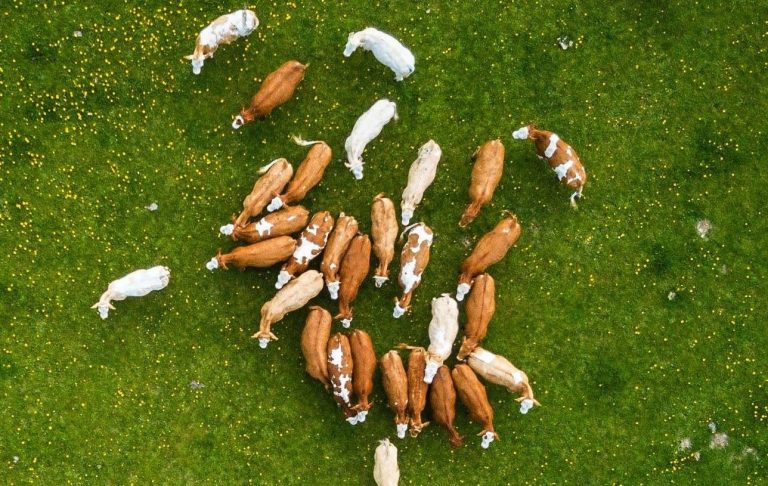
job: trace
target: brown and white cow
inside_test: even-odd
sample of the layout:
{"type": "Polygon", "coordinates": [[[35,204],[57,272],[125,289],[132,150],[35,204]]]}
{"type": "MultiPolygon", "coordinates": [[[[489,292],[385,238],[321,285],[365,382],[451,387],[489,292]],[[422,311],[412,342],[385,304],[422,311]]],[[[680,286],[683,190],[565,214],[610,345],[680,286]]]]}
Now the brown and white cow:
{"type": "Polygon", "coordinates": [[[380,363],[383,387],[388,399],[388,406],[395,414],[395,419],[397,434],[398,438],[405,438],[405,434],[408,428],[409,419],[408,414],[408,378],[401,358],[399,354],[396,350],[391,350],[382,356],[380,363]]]}
{"type": "Polygon", "coordinates": [[[479,375],[489,382],[503,386],[513,393],[519,393],[522,395],[515,400],[520,403],[520,413],[525,414],[535,405],[540,406],[540,404],[534,397],[533,391],[526,374],[517,368],[505,358],[480,347],[477,347],[470,355],[468,361],[469,366],[479,375]]]}
{"type": "Polygon", "coordinates": [[[395,249],[395,243],[399,229],[396,217],[394,204],[390,199],[385,197],[383,193],[379,193],[374,199],[371,211],[372,229],[371,234],[373,241],[373,250],[378,262],[374,277],[375,285],[378,289],[388,280],[389,266],[394,257],[395,249]]]}
{"type": "Polygon", "coordinates": [[[346,421],[352,425],[356,425],[358,420],[357,411],[354,410],[352,403],[353,385],[353,359],[350,345],[348,337],[340,333],[335,333],[329,340],[327,344],[327,359],[328,363],[327,367],[332,388],[333,397],[344,414],[346,421]]]}
{"type": "Polygon", "coordinates": [[[456,300],[462,301],[470,289],[473,281],[476,276],[486,271],[487,268],[503,259],[507,252],[519,239],[521,232],[521,228],[515,215],[509,214],[506,218],[502,219],[493,230],[483,236],[475,246],[472,253],[462,262],[456,296],[456,300]]]}
{"type": "Polygon", "coordinates": [[[411,347],[408,362],[407,377],[408,375],[408,407],[410,418],[410,429],[409,434],[415,438],[430,422],[422,422],[421,415],[426,406],[429,385],[424,381],[424,376],[428,354],[426,350],[422,347],[411,347]]]}
{"type": "MultiPolygon", "coordinates": [[[[243,201],[243,210],[234,222],[234,227],[242,227],[246,225],[251,217],[258,216],[270,201],[274,194],[282,190],[292,177],[293,173],[293,169],[290,163],[284,157],[273,161],[260,169],[258,173],[262,175],[255,183],[250,193],[243,201]]],[[[220,230],[225,234],[229,227],[225,226],[220,230]]]]}
{"type": "Polygon", "coordinates": [[[433,239],[433,231],[423,223],[418,223],[404,230],[407,234],[407,238],[401,252],[400,263],[399,283],[403,293],[402,297],[397,299],[393,312],[393,317],[399,318],[409,309],[413,293],[420,283],[424,271],[429,261],[430,249],[433,239]]]}
{"type": "Polygon", "coordinates": [[[275,71],[269,74],[264,80],[259,90],[253,97],[248,108],[243,108],[233,121],[232,128],[238,129],[247,123],[251,122],[255,119],[265,119],[277,107],[290,100],[298,84],[303,80],[305,71],[308,66],[292,59],[283,64],[275,71]]]}
{"type": "Polygon", "coordinates": [[[371,243],[368,235],[358,235],[351,242],[347,251],[342,260],[339,276],[340,280],[339,301],[339,312],[336,318],[341,320],[342,324],[345,328],[349,328],[353,318],[353,314],[351,306],[357,295],[359,289],[369,272],[370,266],[371,243]]]}
{"type": "Polygon", "coordinates": [[[358,402],[353,408],[357,413],[357,422],[361,423],[365,421],[368,413],[373,404],[369,400],[369,396],[373,390],[373,379],[377,362],[375,350],[370,335],[364,331],[356,329],[350,333],[349,340],[352,354],[353,364],[353,390],[358,402]]]}
{"type": "Polygon", "coordinates": [[[259,25],[259,21],[254,12],[250,10],[244,9],[220,16],[203,29],[197,36],[195,48],[193,54],[184,58],[191,61],[194,75],[200,73],[205,60],[212,57],[220,44],[228,44],[239,38],[250,35],[259,25]]]}
{"type": "Polygon", "coordinates": [[[538,129],[532,125],[528,125],[513,132],[513,138],[521,140],[529,139],[534,141],[537,155],[540,159],[545,159],[563,184],[575,191],[570,198],[571,207],[577,208],[576,202],[582,195],[583,188],[587,180],[587,174],[578,156],[573,148],[556,134],[552,132],[538,129]]]}
{"type": "Polygon", "coordinates": [[[286,260],[293,254],[297,244],[295,240],[289,236],[282,236],[276,238],[245,246],[234,248],[229,254],[223,254],[220,252],[208,262],[206,264],[206,268],[212,271],[220,267],[228,270],[228,265],[232,265],[241,270],[249,267],[256,268],[266,268],[286,260]]]}
{"type": "Polygon", "coordinates": [[[299,238],[296,248],[293,254],[283,266],[279,273],[275,287],[279,290],[293,278],[307,270],[311,261],[321,253],[326,245],[329,234],[333,228],[334,222],[333,218],[327,210],[313,214],[309,224],[304,230],[299,238]]]}
{"type": "Polygon", "coordinates": [[[319,306],[311,306],[309,311],[301,337],[301,349],[306,362],[305,370],[312,377],[321,382],[328,391],[330,388],[330,380],[327,367],[327,344],[330,337],[332,325],[332,318],[330,313],[326,310],[319,306]]]}
{"type": "Polygon", "coordinates": [[[324,276],[326,284],[330,297],[334,300],[338,299],[338,293],[340,286],[339,273],[342,260],[347,251],[352,240],[358,232],[358,222],[354,217],[345,215],[342,211],[339,216],[333,230],[328,239],[320,266],[320,269],[324,276]]]}
{"type": "Polygon", "coordinates": [[[244,226],[240,226],[236,227],[234,223],[226,225],[220,229],[221,233],[231,237],[236,241],[242,241],[246,243],[256,243],[280,236],[289,235],[298,232],[308,224],[309,218],[309,211],[303,206],[298,205],[285,208],[281,210],[266,215],[254,223],[249,223],[244,226]]]}
{"type": "Polygon", "coordinates": [[[474,155],[475,161],[471,175],[471,181],[469,189],[470,204],[466,207],[459,223],[460,227],[465,227],[476,218],[481,208],[489,203],[501,178],[503,170],[505,150],[501,141],[497,139],[485,143],[477,149],[474,155]]]}
{"type": "Polygon", "coordinates": [[[433,420],[437,423],[445,428],[449,435],[449,441],[452,447],[460,447],[463,443],[463,439],[454,427],[456,396],[456,392],[450,372],[447,366],[443,365],[438,368],[435,378],[430,387],[429,396],[429,400],[432,411],[433,420]]]}
{"type": "Polygon", "coordinates": [[[275,196],[267,207],[270,212],[279,209],[285,205],[300,201],[306,197],[307,193],[321,181],[325,170],[332,158],[332,150],[324,141],[306,141],[298,137],[293,137],[294,142],[303,146],[312,146],[306,157],[301,163],[297,169],[294,177],[283,194],[275,196]]]}
{"type": "Polygon", "coordinates": [[[488,399],[486,389],[469,366],[465,364],[457,364],[452,371],[452,378],[460,400],[468,410],[473,421],[480,423],[483,429],[478,435],[482,436],[481,443],[481,448],[488,448],[493,441],[499,439],[498,435],[495,431],[493,424],[493,409],[488,399]]]}
{"type": "Polygon", "coordinates": [[[476,277],[473,284],[465,305],[466,319],[466,323],[464,327],[464,335],[461,346],[457,354],[457,360],[464,360],[482,341],[486,335],[489,323],[495,312],[495,281],[489,274],[485,273],[476,277]]]}

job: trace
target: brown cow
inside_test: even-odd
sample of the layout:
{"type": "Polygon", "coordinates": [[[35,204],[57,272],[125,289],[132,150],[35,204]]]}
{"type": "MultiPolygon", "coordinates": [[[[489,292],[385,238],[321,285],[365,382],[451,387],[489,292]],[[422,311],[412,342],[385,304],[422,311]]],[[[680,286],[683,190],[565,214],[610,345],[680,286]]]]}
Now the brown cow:
{"type": "Polygon", "coordinates": [[[393,317],[400,318],[410,307],[410,302],[414,291],[419,285],[424,271],[429,261],[430,249],[433,239],[433,231],[423,223],[418,223],[406,229],[408,236],[401,252],[400,263],[399,284],[403,291],[402,297],[396,300],[396,304],[393,311],[393,317]]]}
{"type": "Polygon", "coordinates": [[[322,261],[320,265],[320,269],[324,276],[326,284],[330,297],[334,300],[338,299],[338,294],[340,283],[338,276],[342,260],[347,251],[352,240],[358,232],[358,222],[353,216],[347,216],[342,212],[339,216],[325,248],[322,261]]]}
{"type": "Polygon", "coordinates": [[[333,228],[334,220],[328,211],[323,211],[314,214],[311,219],[309,224],[301,234],[296,248],[293,254],[283,266],[279,273],[275,288],[280,289],[293,278],[307,270],[311,261],[321,253],[325,247],[329,234],[333,228]]]}
{"type": "Polygon", "coordinates": [[[325,170],[332,158],[332,150],[324,141],[306,141],[298,137],[293,137],[294,142],[300,145],[305,146],[313,145],[306,157],[301,163],[297,169],[294,177],[283,194],[275,196],[267,207],[270,212],[279,209],[285,205],[300,201],[305,197],[307,193],[321,181],[325,170]]]}
{"type": "Polygon", "coordinates": [[[398,230],[398,225],[393,202],[384,196],[384,193],[380,193],[374,199],[371,212],[372,228],[373,250],[379,263],[376,269],[374,279],[376,287],[379,288],[389,279],[388,274],[388,268],[394,257],[395,249],[395,242],[397,238],[398,230]]]}
{"type": "Polygon", "coordinates": [[[520,413],[525,414],[535,405],[540,407],[540,404],[534,397],[533,391],[526,374],[517,368],[505,358],[480,347],[477,347],[470,355],[468,361],[469,366],[479,375],[488,381],[506,387],[511,393],[519,393],[522,395],[515,400],[520,403],[520,413]]]}
{"type": "Polygon", "coordinates": [[[371,244],[368,235],[358,235],[352,241],[342,261],[339,276],[340,280],[339,303],[339,312],[336,318],[341,320],[344,327],[349,328],[353,318],[353,314],[351,304],[355,299],[358,293],[359,288],[368,274],[370,267],[370,262],[371,244]]]}
{"type": "Polygon", "coordinates": [[[455,428],[453,423],[455,416],[456,393],[450,371],[447,366],[443,365],[438,369],[435,377],[430,387],[429,398],[431,408],[434,421],[443,426],[447,431],[449,435],[449,441],[452,447],[460,447],[463,443],[463,439],[455,428]]]}
{"type": "Polygon", "coordinates": [[[365,421],[368,412],[373,404],[369,402],[368,398],[373,389],[373,379],[377,362],[375,350],[369,334],[359,329],[356,329],[351,332],[349,339],[352,354],[353,364],[353,390],[357,398],[358,402],[353,408],[357,413],[357,422],[361,423],[365,421]]]}
{"type": "Polygon", "coordinates": [[[457,290],[456,299],[461,302],[470,289],[474,277],[486,271],[487,268],[503,259],[507,252],[519,239],[521,232],[521,228],[515,215],[509,214],[506,218],[502,219],[491,232],[484,235],[478,242],[470,255],[462,263],[457,290]]]}
{"type": "Polygon", "coordinates": [[[327,344],[331,334],[332,320],[331,314],[326,310],[319,306],[311,306],[309,311],[301,337],[301,346],[303,355],[306,361],[306,371],[309,375],[322,383],[328,391],[330,388],[330,381],[327,368],[327,344]]]}
{"type": "Polygon", "coordinates": [[[357,424],[358,416],[351,403],[353,390],[352,386],[353,374],[353,361],[349,339],[344,335],[340,333],[333,334],[327,344],[327,351],[328,371],[330,380],[332,387],[334,399],[342,409],[347,422],[353,425],[357,424]]]}
{"type": "Polygon", "coordinates": [[[483,429],[478,435],[482,436],[481,445],[482,448],[488,448],[493,441],[499,439],[499,435],[495,432],[493,424],[493,410],[488,399],[486,389],[469,366],[465,364],[457,364],[452,371],[452,377],[459,397],[461,401],[467,409],[473,421],[478,422],[482,425],[483,429]]]}
{"type": "Polygon", "coordinates": [[[398,352],[394,350],[391,350],[383,355],[380,361],[380,365],[382,372],[382,380],[384,389],[388,399],[388,406],[395,414],[395,420],[398,438],[405,438],[405,434],[408,428],[408,379],[403,364],[402,360],[398,352]]]}
{"type": "Polygon", "coordinates": [[[569,199],[573,208],[577,207],[576,200],[581,198],[583,188],[587,180],[587,174],[577,154],[569,144],[562,140],[553,132],[538,129],[532,125],[528,125],[513,132],[513,139],[529,139],[534,141],[537,155],[540,159],[546,159],[549,165],[554,171],[561,182],[568,187],[575,190],[569,199]]]}
{"type": "Polygon", "coordinates": [[[505,150],[501,141],[497,139],[487,142],[478,148],[474,155],[475,163],[472,170],[469,191],[470,203],[462,215],[459,225],[464,228],[475,219],[481,208],[489,203],[501,178],[503,169],[505,150]]]}
{"type": "Polygon", "coordinates": [[[457,360],[464,360],[482,341],[486,335],[489,323],[495,312],[495,281],[489,274],[485,273],[476,277],[469,295],[465,306],[466,316],[466,323],[464,329],[464,335],[461,346],[457,355],[457,360]]]}
{"type": "Polygon", "coordinates": [[[250,194],[243,201],[243,210],[234,222],[234,227],[240,227],[245,226],[250,218],[258,215],[270,201],[274,194],[282,190],[291,178],[293,173],[293,169],[290,163],[284,158],[280,158],[261,168],[258,173],[263,175],[255,183],[250,194]]]}
{"type": "Polygon", "coordinates": [[[266,268],[286,260],[292,255],[296,247],[296,240],[287,235],[276,238],[245,246],[237,247],[227,254],[223,254],[220,252],[208,262],[206,264],[206,268],[212,271],[217,268],[221,267],[226,270],[230,264],[243,271],[246,267],[261,268],[266,268]]]}
{"type": "Polygon", "coordinates": [[[279,236],[294,234],[306,226],[309,220],[309,212],[305,207],[297,205],[272,213],[266,215],[256,222],[247,224],[241,227],[236,227],[232,223],[221,228],[222,234],[231,235],[232,239],[236,241],[242,241],[248,243],[255,243],[279,236]]]}
{"type": "Polygon", "coordinates": [[[407,372],[408,380],[408,406],[410,418],[410,432],[411,437],[416,437],[430,422],[422,422],[421,415],[426,405],[428,389],[429,385],[424,380],[425,370],[428,354],[426,350],[422,347],[412,347],[408,359],[408,368],[407,372]]]}
{"type": "Polygon", "coordinates": [[[259,90],[253,97],[248,108],[243,108],[233,121],[232,128],[237,129],[253,120],[266,118],[276,107],[290,100],[298,84],[303,80],[305,70],[308,66],[292,59],[283,64],[275,71],[269,74],[263,81],[259,90]]]}

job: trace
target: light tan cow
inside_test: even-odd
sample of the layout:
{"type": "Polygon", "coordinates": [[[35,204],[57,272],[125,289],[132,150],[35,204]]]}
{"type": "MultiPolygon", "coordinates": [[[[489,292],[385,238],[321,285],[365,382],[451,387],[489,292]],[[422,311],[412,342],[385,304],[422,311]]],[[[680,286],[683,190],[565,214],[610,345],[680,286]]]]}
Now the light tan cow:
{"type": "Polygon", "coordinates": [[[211,271],[220,267],[227,270],[229,265],[233,265],[238,269],[243,270],[248,267],[257,268],[267,268],[286,260],[293,254],[297,244],[295,240],[289,236],[283,236],[245,246],[237,247],[227,254],[223,254],[220,252],[208,262],[206,264],[206,268],[211,271]]]}
{"type": "Polygon", "coordinates": [[[475,161],[472,171],[469,191],[470,203],[462,215],[459,225],[464,227],[471,223],[477,216],[481,208],[491,202],[495,190],[501,178],[503,170],[505,150],[501,141],[497,139],[487,142],[478,148],[474,155],[475,161]]]}
{"type": "Polygon", "coordinates": [[[324,173],[332,158],[332,150],[324,141],[306,141],[298,137],[293,137],[294,142],[303,146],[312,146],[307,155],[297,169],[294,177],[283,194],[275,196],[267,207],[268,212],[274,211],[286,205],[300,201],[305,198],[308,192],[313,188],[322,180],[324,173]]]}
{"type": "Polygon", "coordinates": [[[354,365],[349,340],[346,336],[340,333],[335,333],[329,340],[327,344],[327,351],[328,371],[334,399],[341,408],[347,422],[352,425],[356,425],[358,420],[358,414],[352,407],[353,379],[353,369],[354,365]]]}
{"type": "Polygon", "coordinates": [[[433,298],[431,303],[432,315],[428,330],[430,344],[427,350],[428,355],[425,370],[424,381],[431,384],[437,370],[451,354],[453,345],[459,329],[458,319],[459,313],[456,301],[447,293],[437,298],[433,298]]]}
{"type": "Polygon", "coordinates": [[[375,285],[379,289],[389,278],[389,266],[394,257],[395,249],[395,242],[397,238],[398,230],[398,224],[396,218],[394,205],[392,201],[384,196],[384,193],[380,193],[374,199],[371,212],[372,228],[373,250],[378,262],[374,277],[375,285]]]}
{"type": "Polygon", "coordinates": [[[329,234],[333,228],[334,222],[333,218],[327,210],[313,214],[309,224],[302,232],[295,250],[292,255],[284,265],[279,273],[275,287],[279,290],[293,278],[307,270],[311,261],[319,255],[325,247],[328,239],[329,234]]]}
{"type": "Polygon", "coordinates": [[[483,429],[478,435],[482,436],[481,443],[481,447],[485,449],[489,447],[492,442],[499,439],[498,435],[495,431],[493,424],[493,410],[487,396],[486,389],[469,366],[465,364],[459,364],[454,367],[452,374],[453,381],[461,401],[467,409],[473,421],[480,423],[483,429]]]}
{"type": "Polygon", "coordinates": [[[454,426],[455,413],[456,393],[450,372],[447,366],[443,365],[438,368],[435,378],[430,387],[429,398],[431,408],[434,421],[445,428],[449,435],[449,441],[452,447],[460,447],[463,443],[463,439],[454,426]]]}
{"type": "Polygon", "coordinates": [[[522,395],[515,400],[520,403],[520,413],[525,414],[535,405],[540,406],[540,403],[534,398],[534,394],[529,382],[527,375],[513,365],[505,358],[480,347],[477,347],[470,355],[468,361],[469,366],[479,375],[486,380],[492,383],[506,387],[511,393],[519,393],[522,395]]]}
{"type": "Polygon", "coordinates": [[[420,283],[424,271],[429,261],[430,249],[433,239],[433,231],[423,223],[418,223],[404,230],[407,234],[407,239],[401,252],[400,263],[399,283],[403,293],[402,297],[397,299],[393,312],[393,317],[399,318],[409,309],[413,293],[420,283]]]}
{"type": "Polygon", "coordinates": [[[198,34],[193,54],[184,58],[191,61],[194,75],[200,74],[205,60],[213,56],[219,45],[228,44],[239,38],[250,35],[259,25],[259,21],[254,12],[250,10],[244,9],[220,16],[207,26],[198,34]]]}
{"type": "Polygon", "coordinates": [[[276,293],[274,297],[263,305],[261,309],[260,329],[251,338],[258,339],[259,345],[262,349],[266,348],[269,342],[278,338],[271,332],[271,326],[283,319],[286,314],[302,307],[319,294],[323,287],[322,275],[314,270],[308,270],[276,293]]]}
{"type": "Polygon", "coordinates": [[[501,220],[492,231],[484,235],[475,246],[472,253],[462,262],[456,296],[456,300],[462,301],[471,288],[474,277],[486,271],[487,268],[503,259],[507,252],[519,239],[521,232],[521,228],[515,215],[512,214],[501,220]]]}
{"type": "Polygon", "coordinates": [[[350,333],[349,340],[352,354],[353,364],[353,390],[358,402],[353,408],[357,413],[357,423],[365,422],[368,412],[374,403],[369,401],[369,396],[373,390],[373,379],[377,362],[375,350],[370,335],[364,331],[359,329],[355,329],[350,333]]]}
{"type": "Polygon", "coordinates": [[[260,169],[258,173],[263,175],[256,181],[251,192],[243,201],[243,210],[235,220],[234,227],[240,227],[245,226],[250,218],[258,216],[269,202],[275,193],[279,193],[289,181],[293,174],[293,169],[290,163],[284,157],[273,161],[260,169]]]}
{"type": "Polygon", "coordinates": [[[291,99],[298,84],[303,80],[305,71],[308,66],[292,59],[284,63],[279,68],[268,75],[264,80],[259,90],[252,98],[249,107],[241,109],[240,114],[236,116],[232,124],[232,129],[238,129],[245,124],[257,119],[263,119],[270,115],[273,110],[291,99]]]}
{"type": "Polygon", "coordinates": [[[404,226],[408,226],[416,208],[420,203],[426,190],[433,182],[436,174],[437,166],[440,160],[442,153],[441,149],[434,140],[430,140],[420,148],[417,159],[413,162],[409,170],[407,184],[402,194],[401,203],[401,221],[404,226]]]}
{"type": "Polygon", "coordinates": [[[229,224],[221,227],[220,232],[225,235],[230,236],[236,241],[242,241],[246,243],[256,243],[280,236],[289,235],[298,232],[307,225],[309,218],[309,211],[302,206],[297,205],[272,213],[266,215],[256,222],[247,224],[241,227],[237,227],[233,224],[229,224]]]}
{"type": "Polygon", "coordinates": [[[358,293],[359,288],[369,273],[370,265],[371,244],[368,235],[358,235],[352,240],[347,251],[342,260],[339,275],[340,280],[339,303],[339,312],[336,318],[341,320],[343,327],[349,328],[353,317],[353,311],[351,305],[358,293]]]}
{"type": "Polygon", "coordinates": [[[428,355],[426,350],[422,347],[412,347],[408,359],[408,368],[407,372],[408,380],[408,407],[410,419],[410,429],[409,433],[413,438],[417,437],[424,427],[428,426],[430,422],[422,422],[421,415],[426,406],[429,385],[424,381],[424,374],[428,355]]]}
{"type": "Polygon", "coordinates": [[[329,238],[323,254],[323,258],[320,265],[320,269],[324,276],[326,284],[330,297],[334,300],[338,299],[338,292],[340,287],[340,283],[338,275],[342,260],[347,251],[352,240],[358,232],[358,222],[353,216],[347,216],[342,212],[336,222],[334,229],[329,238]]]}
{"type": "Polygon", "coordinates": [[[327,390],[330,390],[330,380],[327,367],[327,344],[330,337],[332,325],[332,318],[330,313],[326,310],[319,306],[311,306],[309,311],[301,337],[301,344],[302,352],[306,362],[306,371],[309,375],[322,383],[327,390]]]}
{"type": "Polygon", "coordinates": [[[583,188],[587,180],[587,174],[578,156],[572,147],[553,132],[538,129],[532,125],[528,125],[513,132],[513,139],[529,139],[534,141],[537,155],[540,159],[545,159],[563,184],[576,191],[569,197],[572,208],[577,208],[576,200],[581,199],[583,188]]]}
{"type": "Polygon", "coordinates": [[[395,414],[395,419],[397,434],[398,438],[405,438],[405,434],[408,428],[409,419],[408,414],[408,378],[398,351],[391,350],[382,356],[380,363],[383,387],[388,399],[388,406],[395,414]]]}
{"type": "Polygon", "coordinates": [[[457,360],[464,360],[482,341],[486,335],[489,323],[495,312],[495,281],[489,274],[485,273],[476,277],[469,295],[465,306],[466,318],[466,323],[464,329],[464,335],[461,346],[457,354],[457,360]]]}
{"type": "Polygon", "coordinates": [[[376,449],[374,455],[374,479],[377,486],[397,486],[399,483],[400,473],[397,461],[397,447],[388,440],[390,439],[384,439],[376,449]]]}

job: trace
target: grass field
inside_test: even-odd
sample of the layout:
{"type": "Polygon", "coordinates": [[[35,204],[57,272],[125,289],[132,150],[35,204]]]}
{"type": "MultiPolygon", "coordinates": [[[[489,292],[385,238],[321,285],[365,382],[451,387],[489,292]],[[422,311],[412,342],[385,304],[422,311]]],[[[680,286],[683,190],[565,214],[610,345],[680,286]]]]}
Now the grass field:
{"type": "MultiPolygon", "coordinates": [[[[257,327],[259,307],[272,295],[277,270],[209,273],[203,265],[218,250],[234,246],[216,233],[241,206],[260,166],[281,155],[298,164],[307,150],[290,143],[290,133],[328,141],[336,153],[323,181],[304,202],[310,209],[352,213],[369,232],[370,200],[381,191],[398,201],[417,148],[432,137],[444,150],[437,177],[416,214],[436,231],[432,257],[410,314],[397,321],[390,317],[395,288],[364,285],[357,300],[355,324],[371,333],[379,355],[401,341],[426,345],[430,298],[455,289],[458,265],[506,208],[518,214],[524,234],[503,262],[490,270],[497,282],[497,310],[485,344],[527,372],[543,406],[521,416],[509,392],[489,385],[501,441],[482,451],[466,412],[459,407],[456,425],[469,444],[451,451],[444,430],[431,426],[417,439],[397,440],[403,484],[753,484],[768,476],[768,385],[766,177],[760,167],[768,147],[765,114],[768,109],[768,4],[757,2],[626,1],[325,2],[263,2],[252,6],[262,24],[252,36],[221,48],[196,77],[181,56],[191,53],[197,32],[217,15],[243,6],[232,1],[120,2],[6,0],[0,7],[0,249],[5,257],[0,272],[0,482],[7,484],[371,484],[375,441],[395,433],[379,380],[367,423],[350,428],[321,386],[305,375],[298,341],[305,311],[294,312],[274,328],[281,340],[262,351],[249,337],[257,327]],[[535,156],[531,143],[511,140],[511,131],[529,122],[555,131],[578,150],[590,176],[577,212],[568,206],[569,192],[535,156]],[[295,98],[264,121],[233,132],[229,123],[269,71],[291,58],[311,64],[295,98]],[[480,143],[500,136],[507,149],[505,173],[492,203],[466,231],[456,225],[467,199],[471,154],[480,143]],[[395,33],[417,56],[416,72],[402,84],[369,54],[341,55],[348,33],[370,25],[395,33]],[[400,115],[366,151],[365,179],[357,183],[343,164],[343,142],[357,117],[381,96],[397,101],[400,115]],[[105,322],[90,308],[113,278],[157,263],[172,268],[171,285],[160,293],[121,302],[105,322]],[[729,438],[726,447],[711,449],[710,421],[729,438]],[[697,234],[696,222],[707,219],[713,226],[706,240],[697,234]],[[576,42],[565,52],[555,42],[563,34],[576,42]]],[[[336,311],[324,294],[319,303],[336,311]]]]}

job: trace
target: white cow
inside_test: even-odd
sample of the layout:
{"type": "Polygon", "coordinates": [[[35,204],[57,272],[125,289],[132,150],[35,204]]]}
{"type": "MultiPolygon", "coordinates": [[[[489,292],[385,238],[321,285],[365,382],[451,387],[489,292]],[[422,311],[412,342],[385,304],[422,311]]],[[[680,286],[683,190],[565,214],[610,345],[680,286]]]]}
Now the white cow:
{"type": "Polygon", "coordinates": [[[401,216],[403,225],[408,226],[411,218],[415,209],[422,200],[424,192],[431,184],[435,178],[437,167],[442,154],[441,148],[432,140],[430,140],[419,149],[418,157],[411,165],[409,172],[407,185],[402,194],[401,205],[401,216]]]}
{"type": "Polygon", "coordinates": [[[151,268],[137,270],[128,274],[123,277],[113,281],[109,284],[108,288],[101,296],[98,302],[91,307],[98,309],[101,319],[106,319],[110,309],[115,310],[115,308],[109,301],[121,301],[128,297],[138,297],[143,296],[153,291],[160,290],[164,288],[168,285],[170,277],[170,271],[167,267],[161,266],[156,266],[151,268]]]}
{"type": "Polygon", "coordinates": [[[201,31],[197,37],[195,49],[192,55],[184,57],[192,62],[193,74],[200,74],[205,59],[211,58],[220,44],[228,44],[241,37],[249,36],[259,25],[259,21],[253,11],[243,9],[219,17],[201,31]]]}
{"type": "Polygon", "coordinates": [[[376,102],[364,113],[359,117],[345,143],[348,161],[345,166],[350,169],[356,179],[359,180],[363,178],[363,165],[362,154],[367,144],[377,137],[381,132],[384,126],[392,119],[398,120],[396,105],[397,104],[387,99],[381,99],[376,102]]]}
{"type": "Polygon", "coordinates": [[[370,27],[358,32],[350,33],[348,39],[344,52],[344,57],[350,57],[355,50],[359,47],[372,52],[378,61],[390,68],[395,74],[395,81],[401,81],[415,71],[415,59],[411,51],[391,35],[370,27]]]}
{"type": "Polygon", "coordinates": [[[428,332],[430,343],[427,351],[428,356],[425,368],[424,382],[431,384],[439,368],[450,355],[459,329],[458,319],[459,315],[457,302],[448,294],[443,294],[439,297],[432,299],[432,319],[429,325],[428,332]]]}

